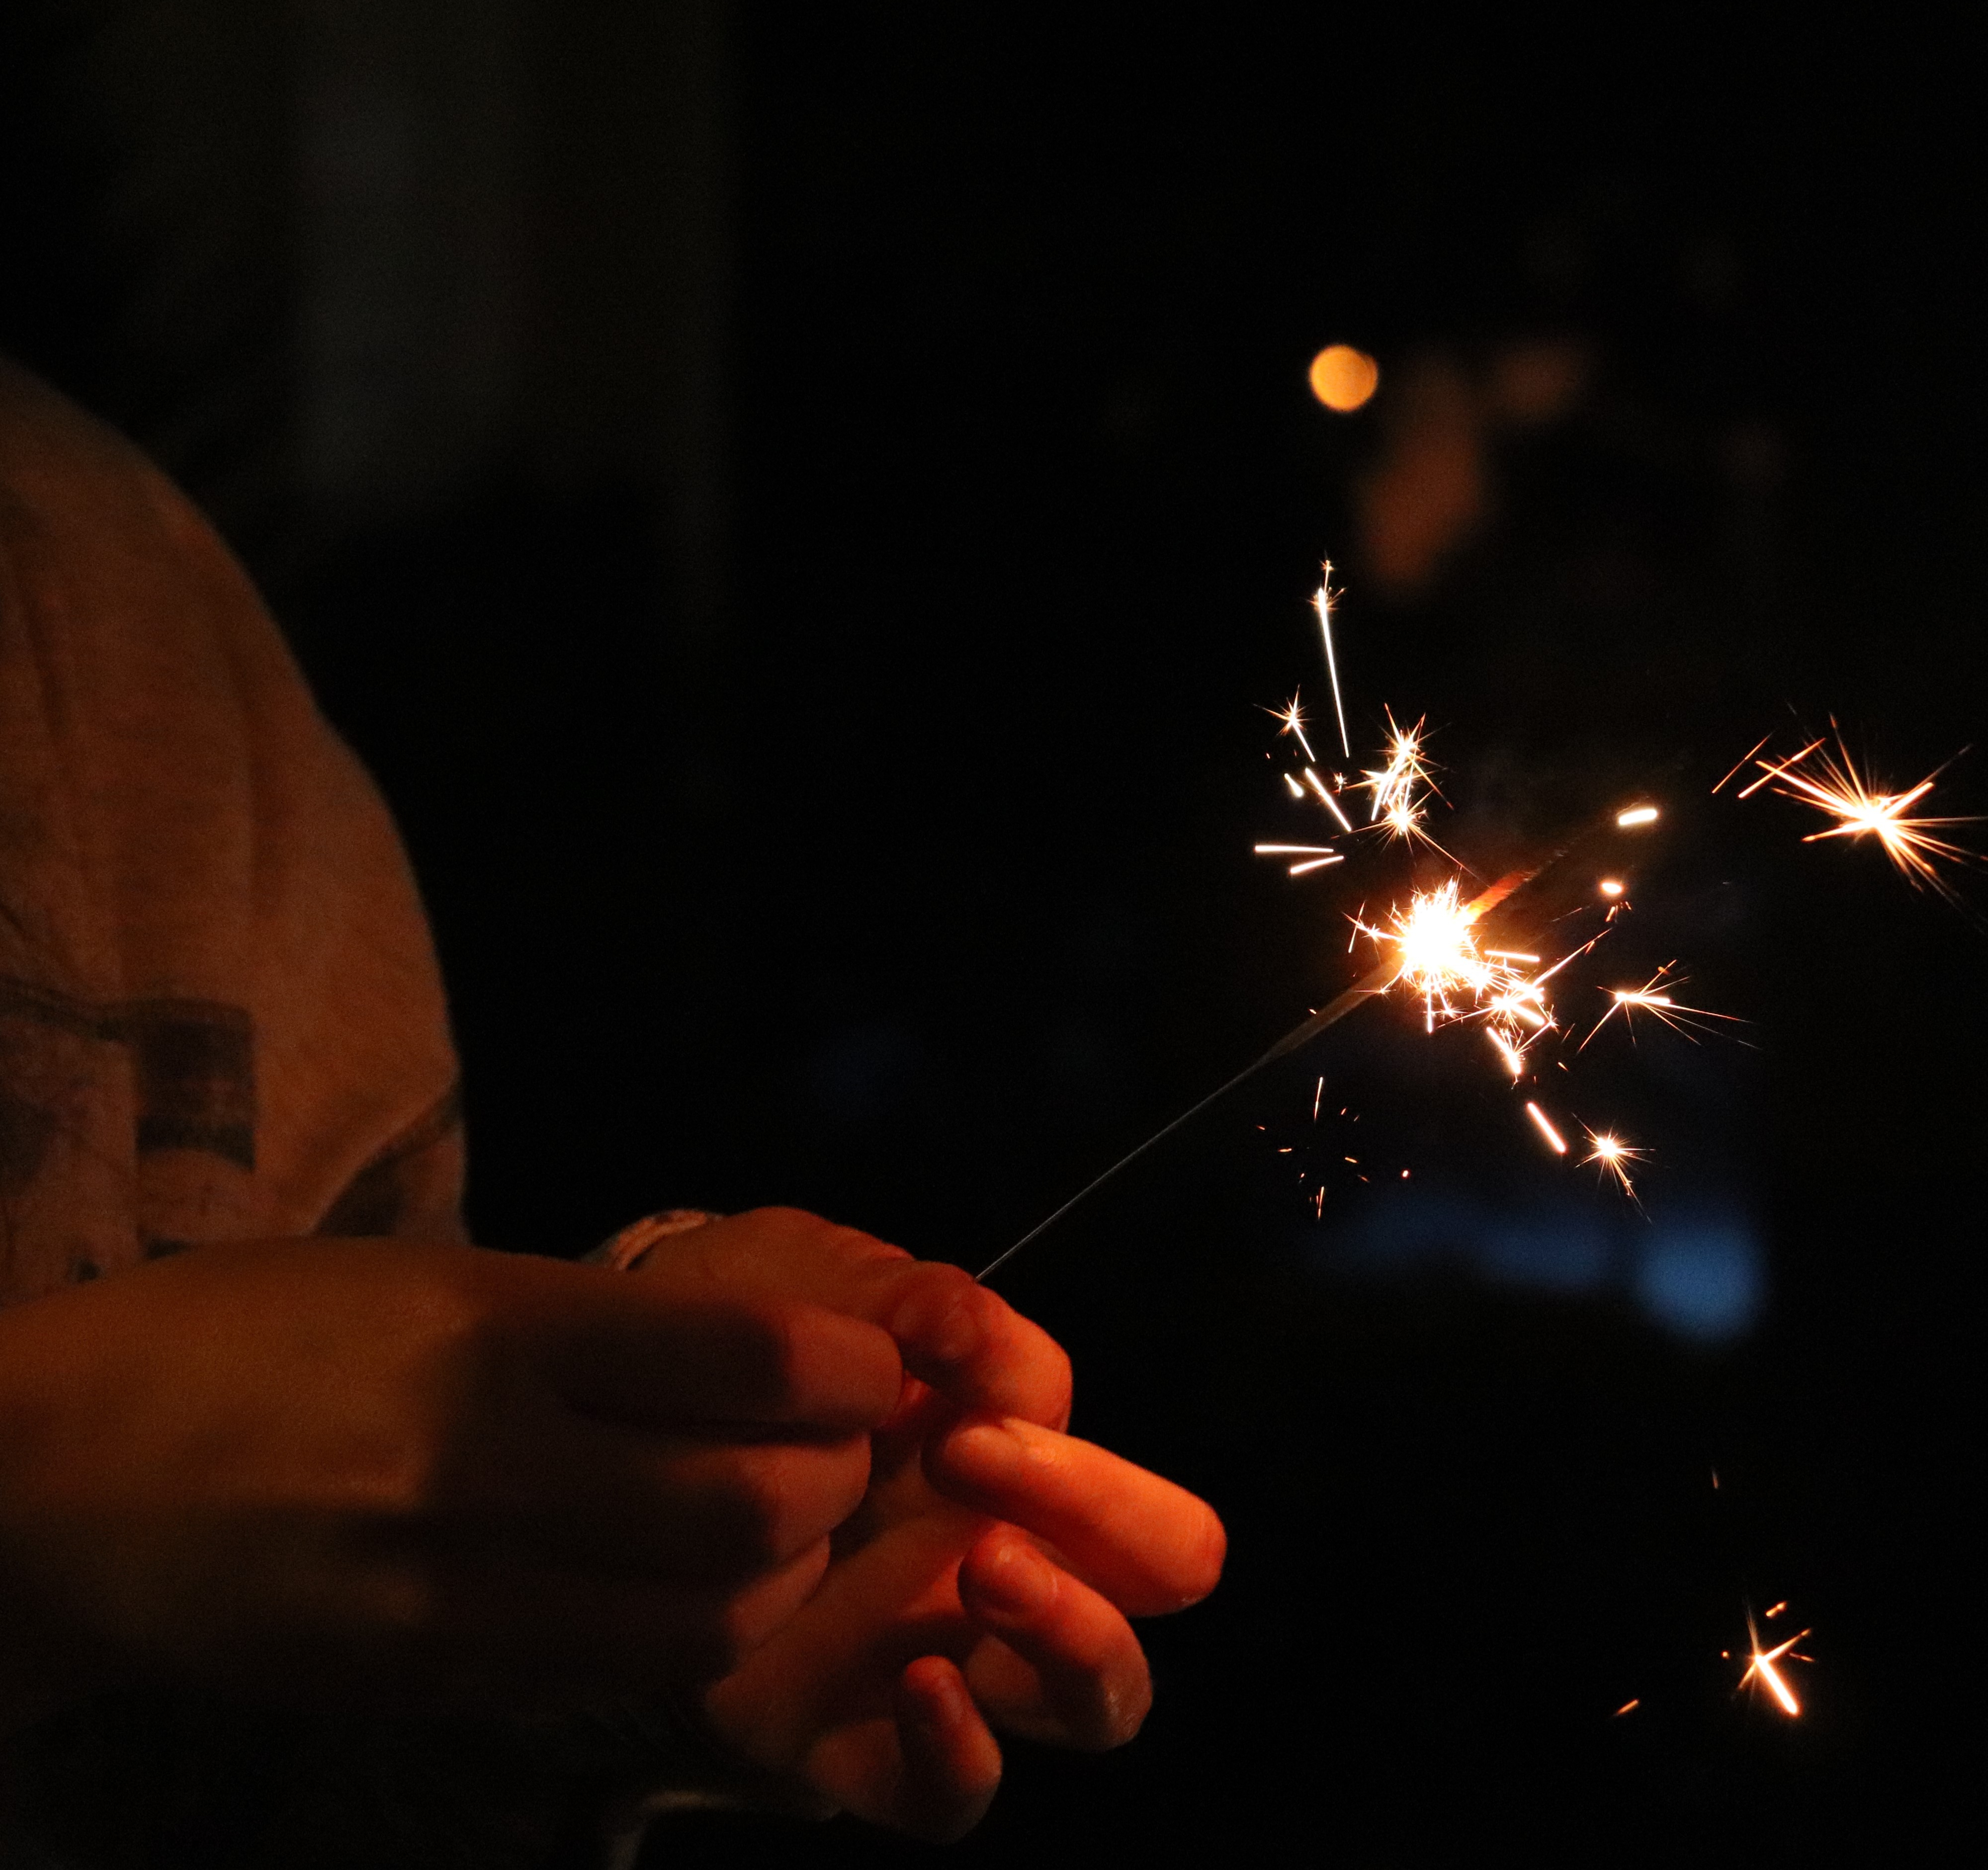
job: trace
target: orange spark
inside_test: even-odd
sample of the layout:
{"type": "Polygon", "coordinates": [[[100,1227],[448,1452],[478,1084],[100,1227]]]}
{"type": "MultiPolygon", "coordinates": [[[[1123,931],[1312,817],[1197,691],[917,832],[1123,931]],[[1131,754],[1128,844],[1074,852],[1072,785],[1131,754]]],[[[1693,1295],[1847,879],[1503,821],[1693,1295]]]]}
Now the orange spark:
{"type": "Polygon", "coordinates": [[[1779,794],[1809,805],[1834,818],[1838,822],[1803,839],[1805,843],[1839,837],[1874,838],[1897,868],[1916,887],[1926,887],[1951,898],[1955,894],[1936,867],[1941,861],[1981,861],[1980,854],[1936,834],[1940,827],[1980,821],[1978,817],[1907,816],[1908,810],[1933,790],[1939,769],[1909,789],[1896,793],[1881,791],[1857,769],[1839,731],[1834,754],[1819,738],[1783,762],[1754,761],[1763,775],[1740,793],[1742,798],[1770,783],[1779,794]],[[1807,773],[1795,769],[1819,754],[1807,773]]]}
{"type": "MultiPolygon", "coordinates": [[[[1690,1040],[1692,1026],[1709,1031],[1716,1030],[1702,1023],[1710,1020],[1743,1024],[1738,1016],[1679,1005],[1669,994],[1656,990],[1670,974],[1675,962],[1664,964],[1641,988],[1604,989],[1611,997],[1611,1004],[1577,1050],[1583,1050],[1616,1013],[1620,1013],[1633,1036],[1633,1014],[1645,1011],[1690,1040]]],[[[1682,985],[1689,977],[1679,976],[1671,980],[1670,985],[1682,985]]]]}
{"type": "Polygon", "coordinates": [[[1771,1649],[1763,1650],[1750,1613],[1748,1619],[1750,1655],[1739,1685],[1742,1689],[1756,1679],[1790,1718],[1800,1716],[1803,1709],[1779,1665],[1810,1632],[1804,1630],[1771,1649]]]}

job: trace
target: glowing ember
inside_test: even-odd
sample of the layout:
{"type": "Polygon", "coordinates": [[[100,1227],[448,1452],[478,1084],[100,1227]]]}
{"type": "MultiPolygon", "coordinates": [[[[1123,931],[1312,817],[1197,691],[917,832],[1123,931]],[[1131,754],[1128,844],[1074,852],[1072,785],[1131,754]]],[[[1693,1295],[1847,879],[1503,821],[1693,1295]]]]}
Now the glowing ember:
{"type": "Polygon", "coordinates": [[[1556,1153],[1563,1155],[1567,1153],[1568,1145],[1536,1102],[1528,1101],[1525,1107],[1528,1116],[1550,1146],[1556,1153]]]}
{"type": "Polygon", "coordinates": [[[1790,1717],[1798,1717],[1803,1710],[1780,1665],[1785,1658],[1801,1662],[1810,1659],[1795,1653],[1795,1645],[1811,1633],[1806,1629],[1769,1649],[1762,1649],[1759,1635],[1750,1614],[1748,1619],[1750,1652],[1739,1686],[1743,1689],[1756,1681],[1790,1717]]]}
{"type": "Polygon", "coordinates": [[[1619,828],[1632,828],[1655,822],[1660,815],[1658,808],[1653,806],[1645,805],[1625,810],[1616,814],[1615,823],[1619,828]]]}

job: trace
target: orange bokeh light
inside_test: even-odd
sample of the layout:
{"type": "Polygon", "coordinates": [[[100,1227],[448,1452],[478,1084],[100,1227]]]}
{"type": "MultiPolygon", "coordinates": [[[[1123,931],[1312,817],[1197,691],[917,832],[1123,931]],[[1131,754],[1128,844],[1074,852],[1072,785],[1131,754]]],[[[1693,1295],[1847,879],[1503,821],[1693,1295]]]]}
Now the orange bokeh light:
{"type": "Polygon", "coordinates": [[[1320,402],[1338,413],[1351,413],[1364,406],[1377,390],[1380,371],[1374,358],[1350,345],[1336,343],[1324,348],[1312,360],[1308,374],[1310,387],[1320,402]]]}

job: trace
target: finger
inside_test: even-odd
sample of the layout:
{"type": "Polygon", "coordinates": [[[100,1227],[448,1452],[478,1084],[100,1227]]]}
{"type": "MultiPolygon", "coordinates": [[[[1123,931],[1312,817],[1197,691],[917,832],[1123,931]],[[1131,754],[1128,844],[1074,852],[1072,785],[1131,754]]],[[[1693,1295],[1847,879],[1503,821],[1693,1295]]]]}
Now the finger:
{"type": "Polygon", "coordinates": [[[1198,1601],[1214,1588],[1226,1554],[1226,1534],[1212,1509],[1192,1493],[1097,1446],[1011,1417],[965,1422],[928,1446],[924,1458],[926,1475],[939,1490],[960,1502],[1037,1534],[1065,1556],[1072,1570],[1129,1615],[1163,1615],[1198,1601]]]}
{"type": "Polygon", "coordinates": [[[878,1304],[868,1315],[897,1341],[907,1370],[963,1410],[996,1416],[1013,1416],[1060,1429],[1069,1421],[1072,1375],[1068,1356],[1050,1336],[959,1268],[929,1262],[915,1262],[878,1278],[878,1304]]]}
{"type": "Polygon", "coordinates": [[[1113,1748],[1134,1737],[1152,1703],[1150,1673],[1143,1651],[1125,1618],[1104,1598],[1050,1562],[1010,1527],[996,1527],[977,1543],[962,1564],[958,1582],[965,1608],[999,1642],[982,1645],[969,1659],[966,1676],[977,1702],[999,1724],[1032,1739],[1091,1750],[1113,1748]]]}
{"type": "Polygon", "coordinates": [[[509,1327],[560,1395],[582,1412],[664,1428],[688,1423],[771,1424],[830,1432],[869,1430],[887,1415],[901,1387],[901,1361],[888,1334],[876,1326],[826,1307],[753,1294],[686,1300],[646,1281],[593,1268],[558,1266],[559,1280],[537,1281],[529,1314],[512,1317],[509,1327]]]}
{"type": "Polygon", "coordinates": [[[897,1682],[892,1705],[903,1760],[902,1777],[891,1802],[888,1823],[931,1843],[951,1842],[965,1834],[986,1813],[998,1789],[1002,1769],[1001,1751],[975,1704],[958,1666],[947,1658],[929,1655],[911,1662],[897,1682]]]}
{"type": "Polygon", "coordinates": [[[711,1224],[671,1241],[669,1253],[643,1265],[641,1277],[685,1290],[724,1290],[745,1285],[826,1306],[877,1324],[896,1340],[907,1368],[963,1408],[994,1415],[1014,1415],[1060,1428],[1067,1420],[1070,1394],[1069,1360],[1052,1338],[956,1266],[918,1260],[869,1235],[794,1209],[762,1209],[711,1224]]]}

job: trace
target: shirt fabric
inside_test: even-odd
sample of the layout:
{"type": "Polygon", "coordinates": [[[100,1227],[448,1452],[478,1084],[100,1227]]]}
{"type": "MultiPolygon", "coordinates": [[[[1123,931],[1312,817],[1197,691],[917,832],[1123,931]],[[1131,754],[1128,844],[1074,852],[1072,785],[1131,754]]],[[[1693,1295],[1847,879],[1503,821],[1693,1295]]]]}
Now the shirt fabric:
{"type": "MultiPolygon", "coordinates": [[[[0,362],[0,1303],[15,1304],[208,1242],[319,1233],[462,1239],[462,1138],[444,995],[413,879],[388,813],[359,763],[327,726],[247,577],[187,500],[127,443],[22,372],[0,362]]],[[[603,1807],[684,1746],[651,1712],[540,1724],[301,1715],[161,1696],[113,1698],[66,1713],[0,1750],[0,1862],[382,1870],[578,1863],[597,1855],[603,1807]]]]}

